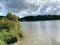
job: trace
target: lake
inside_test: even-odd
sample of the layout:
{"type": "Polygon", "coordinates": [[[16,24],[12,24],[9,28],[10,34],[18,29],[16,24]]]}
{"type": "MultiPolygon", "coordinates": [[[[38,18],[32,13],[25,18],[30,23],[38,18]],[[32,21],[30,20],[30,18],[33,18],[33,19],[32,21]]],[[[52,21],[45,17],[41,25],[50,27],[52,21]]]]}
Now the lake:
{"type": "Polygon", "coordinates": [[[60,20],[55,20],[53,21],[41,21],[27,22],[21,22],[21,25],[24,32],[24,40],[22,44],[23,45],[60,45],[60,20]]]}

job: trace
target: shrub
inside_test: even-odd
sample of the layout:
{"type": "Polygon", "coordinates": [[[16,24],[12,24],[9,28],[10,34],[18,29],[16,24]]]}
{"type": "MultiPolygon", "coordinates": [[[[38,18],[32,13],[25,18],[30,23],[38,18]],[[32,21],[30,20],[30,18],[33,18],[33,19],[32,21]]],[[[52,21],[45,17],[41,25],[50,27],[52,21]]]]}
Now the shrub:
{"type": "Polygon", "coordinates": [[[7,45],[4,41],[0,40],[0,45],[7,45]]]}
{"type": "Polygon", "coordinates": [[[19,40],[20,40],[22,35],[19,34],[21,34],[20,29],[20,24],[18,20],[18,17],[14,15],[16,14],[14,14],[8,13],[4,18],[0,20],[0,39],[2,42],[2,44],[1,45],[4,43],[7,45],[15,42],[19,40]]]}

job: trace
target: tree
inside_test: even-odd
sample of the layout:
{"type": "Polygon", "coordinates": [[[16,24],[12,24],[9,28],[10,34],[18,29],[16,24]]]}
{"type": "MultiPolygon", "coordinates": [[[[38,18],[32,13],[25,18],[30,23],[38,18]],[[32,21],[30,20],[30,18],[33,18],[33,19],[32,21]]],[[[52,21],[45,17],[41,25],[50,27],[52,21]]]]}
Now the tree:
{"type": "Polygon", "coordinates": [[[6,17],[8,20],[12,20],[17,22],[18,21],[18,17],[16,15],[9,12],[8,12],[6,16],[6,17]]]}

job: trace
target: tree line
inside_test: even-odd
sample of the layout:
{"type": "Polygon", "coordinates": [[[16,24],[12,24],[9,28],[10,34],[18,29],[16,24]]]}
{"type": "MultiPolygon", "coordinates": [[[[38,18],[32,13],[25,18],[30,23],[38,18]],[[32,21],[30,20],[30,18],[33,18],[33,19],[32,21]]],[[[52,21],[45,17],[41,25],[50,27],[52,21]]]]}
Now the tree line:
{"type": "MultiPolygon", "coordinates": [[[[38,15],[36,16],[26,16],[22,18],[19,18],[18,16],[18,20],[21,21],[39,21],[50,20],[60,20],[60,15],[38,15]]],[[[4,19],[4,16],[0,16],[0,21],[3,17],[4,19]]],[[[14,20],[16,19],[14,18],[13,18],[14,20]]],[[[10,16],[9,18],[11,18],[10,16]]]]}
{"type": "Polygon", "coordinates": [[[60,15],[39,15],[35,16],[26,16],[18,20],[25,21],[38,21],[49,20],[60,20],[60,15]]]}

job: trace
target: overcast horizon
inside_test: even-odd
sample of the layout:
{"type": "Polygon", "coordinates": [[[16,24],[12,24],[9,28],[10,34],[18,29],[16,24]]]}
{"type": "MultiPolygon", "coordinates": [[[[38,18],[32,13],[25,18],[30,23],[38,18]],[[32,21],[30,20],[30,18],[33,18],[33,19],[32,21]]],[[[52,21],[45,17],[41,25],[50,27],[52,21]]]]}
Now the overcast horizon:
{"type": "Polygon", "coordinates": [[[0,0],[0,15],[6,15],[7,12],[11,12],[16,14],[17,16],[22,17],[31,15],[35,15],[42,14],[42,15],[46,14],[50,14],[54,15],[52,14],[59,15],[60,13],[60,0],[0,0]]]}

